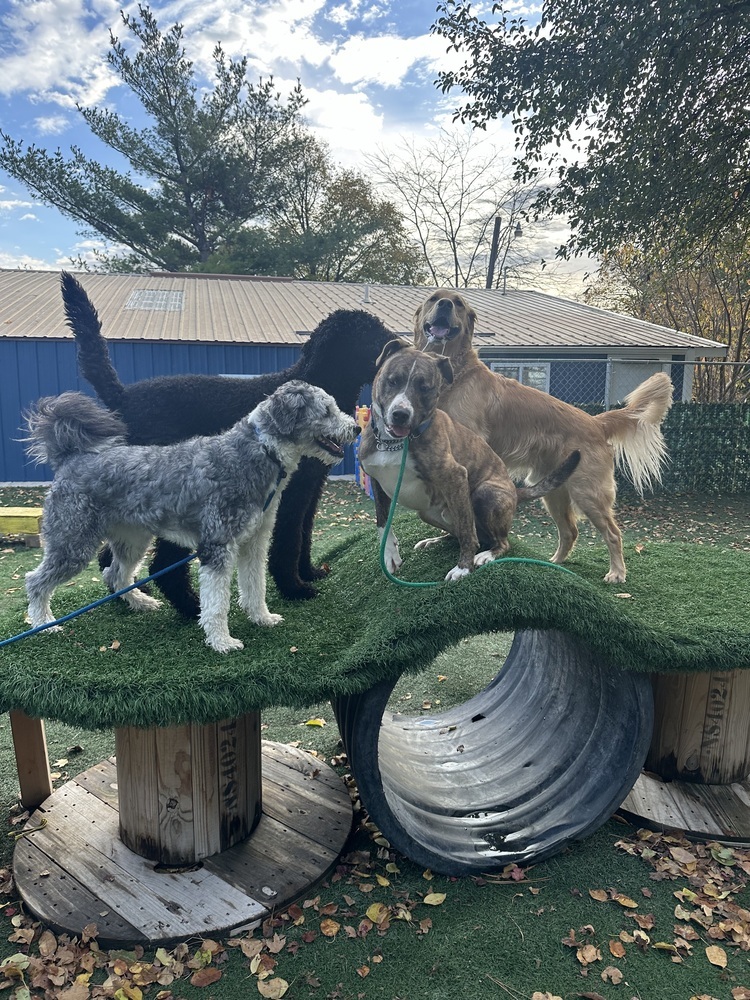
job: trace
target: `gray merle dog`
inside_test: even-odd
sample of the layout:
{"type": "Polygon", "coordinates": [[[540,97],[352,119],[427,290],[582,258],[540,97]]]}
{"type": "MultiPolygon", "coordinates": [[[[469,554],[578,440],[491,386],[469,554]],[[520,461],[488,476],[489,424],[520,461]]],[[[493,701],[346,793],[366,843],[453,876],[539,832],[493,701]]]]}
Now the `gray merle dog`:
{"type": "MultiPolygon", "coordinates": [[[[26,416],[28,455],[51,465],[56,473],[44,505],[42,528],[44,555],[39,567],[25,576],[30,618],[33,627],[53,621],[50,602],[54,589],[85,568],[103,538],[109,542],[113,562],[103,570],[104,581],[113,592],[130,585],[154,535],[196,550],[199,558],[200,620],[208,645],[220,653],[243,648],[243,642],[229,635],[228,620],[231,581],[236,563],[240,605],[251,621],[270,627],[283,620],[266,606],[266,567],[268,548],[283,487],[305,455],[332,466],[343,458],[343,444],[354,442],[359,430],[354,418],[342,413],[331,395],[302,381],[288,381],[226,432],[163,446],[125,444],[127,428],[119,417],[77,391],[42,399],[26,416]]],[[[136,588],[122,596],[134,610],[150,610],[161,603],[136,588]]]]}
{"type": "MultiPolygon", "coordinates": [[[[80,370],[105,405],[119,415],[127,426],[128,443],[166,445],[197,435],[215,434],[227,429],[283,383],[298,379],[321,387],[334,397],[341,411],[353,413],[361,388],[373,380],[376,360],[393,334],[373,315],[363,310],[337,310],[321,321],[301,348],[299,359],[287,369],[250,378],[192,374],[158,376],[123,386],[112,364],[97,312],[75,276],[63,271],[61,279],[64,308],[77,345],[80,370]]],[[[315,458],[304,457],[281,501],[269,553],[269,570],[281,595],[291,600],[315,597],[313,582],[325,576],[328,568],[313,565],[311,558],[313,520],[329,468],[315,458]]],[[[164,596],[186,617],[196,617],[200,608],[185,565],[162,576],[157,583],[164,596]]],[[[164,570],[188,554],[184,548],[162,538],[157,541],[151,571],[164,570]]]]}

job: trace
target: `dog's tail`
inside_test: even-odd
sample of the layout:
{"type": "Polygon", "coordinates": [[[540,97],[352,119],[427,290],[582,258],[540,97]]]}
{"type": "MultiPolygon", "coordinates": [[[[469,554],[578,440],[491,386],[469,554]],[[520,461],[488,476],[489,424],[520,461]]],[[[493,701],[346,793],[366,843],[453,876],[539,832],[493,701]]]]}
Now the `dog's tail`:
{"type": "Polygon", "coordinates": [[[124,444],[127,428],[117,416],[84,394],[76,392],[66,392],[59,396],[41,398],[24,416],[27,434],[23,439],[28,455],[37,463],[47,462],[55,469],[72,456],[89,452],[96,452],[116,444],[124,444]]]}
{"type": "Polygon", "coordinates": [[[581,451],[571,451],[567,458],[555,469],[533,486],[521,486],[515,487],[519,502],[526,500],[539,500],[559,487],[571,477],[576,470],[581,459],[581,451]]]}
{"type": "Polygon", "coordinates": [[[673,385],[667,373],[657,373],[648,378],[625,397],[623,408],[610,410],[596,415],[595,419],[603,426],[607,437],[613,447],[616,462],[629,476],[638,493],[642,495],[645,488],[651,487],[654,482],[660,482],[663,467],[667,457],[667,446],[661,430],[661,424],[673,401],[673,385]]]}
{"type": "Polygon", "coordinates": [[[63,271],[61,275],[62,297],[67,320],[76,340],[79,366],[82,374],[92,386],[101,400],[112,410],[119,410],[126,392],[112,365],[106,341],[102,335],[101,324],[98,314],[82,286],[72,274],[63,271]]]}

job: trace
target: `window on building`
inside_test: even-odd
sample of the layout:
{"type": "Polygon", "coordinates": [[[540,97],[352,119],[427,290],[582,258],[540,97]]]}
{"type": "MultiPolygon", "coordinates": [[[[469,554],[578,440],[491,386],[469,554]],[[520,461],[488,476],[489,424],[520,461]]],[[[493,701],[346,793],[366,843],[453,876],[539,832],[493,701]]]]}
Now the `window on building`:
{"type": "Polygon", "coordinates": [[[147,289],[136,289],[130,295],[124,306],[125,310],[136,310],[181,311],[183,307],[183,291],[178,291],[147,289]]]}
{"type": "Polygon", "coordinates": [[[518,381],[522,384],[548,393],[550,382],[550,364],[541,362],[520,362],[490,361],[489,366],[492,371],[518,381]]]}

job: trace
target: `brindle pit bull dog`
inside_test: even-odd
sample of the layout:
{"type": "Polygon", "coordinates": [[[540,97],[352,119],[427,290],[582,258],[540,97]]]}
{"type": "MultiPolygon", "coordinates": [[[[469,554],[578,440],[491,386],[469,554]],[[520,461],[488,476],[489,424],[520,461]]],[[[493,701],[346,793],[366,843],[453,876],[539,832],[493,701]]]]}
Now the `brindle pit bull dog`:
{"type": "MultiPolygon", "coordinates": [[[[401,466],[404,441],[409,438],[409,451],[397,502],[417,512],[423,521],[457,538],[460,548],[458,564],[444,577],[450,581],[459,580],[473,569],[504,555],[509,547],[508,534],[518,501],[537,499],[564,483],[578,465],[580,453],[575,451],[551,474],[532,487],[516,488],[503,462],[483,439],[436,407],[440,391],[454,379],[449,359],[424,354],[397,339],[386,345],[379,358],[372,390],[373,399],[371,418],[362,435],[359,456],[360,463],[373,481],[379,537],[383,534],[401,466]]],[[[385,562],[390,573],[398,570],[402,563],[396,537],[391,530],[385,546],[385,562]]],[[[417,549],[441,540],[443,536],[419,542],[417,549]]]]}

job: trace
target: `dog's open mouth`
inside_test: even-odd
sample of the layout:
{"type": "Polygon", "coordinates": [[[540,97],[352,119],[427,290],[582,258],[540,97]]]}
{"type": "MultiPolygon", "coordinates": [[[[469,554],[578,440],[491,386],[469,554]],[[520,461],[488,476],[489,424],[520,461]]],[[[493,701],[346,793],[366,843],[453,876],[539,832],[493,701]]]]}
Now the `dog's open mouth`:
{"type": "Polygon", "coordinates": [[[316,438],[316,444],[323,450],[335,457],[343,458],[344,454],[343,447],[338,442],[331,438],[325,437],[316,438]]]}
{"type": "Polygon", "coordinates": [[[410,435],[411,429],[410,425],[394,425],[390,424],[386,426],[386,428],[389,435],[394,438],[404,438],[410,435]]]}
{"type": "Polygon", "coordinates": [[[450,327],[433,324],[425,323],[424,328],[428,337],[434,340],[449,340],[458,335],[460,331],[460,327],[450,327]]]}

